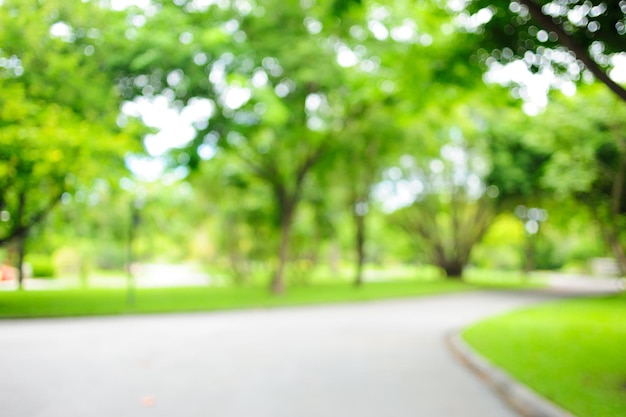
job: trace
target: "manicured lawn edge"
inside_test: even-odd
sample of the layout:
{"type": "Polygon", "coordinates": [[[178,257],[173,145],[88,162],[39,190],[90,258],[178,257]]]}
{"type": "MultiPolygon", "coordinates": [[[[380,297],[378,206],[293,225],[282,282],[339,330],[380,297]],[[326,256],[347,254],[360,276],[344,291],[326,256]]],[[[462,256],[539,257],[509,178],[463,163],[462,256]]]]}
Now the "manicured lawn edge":
{"type": "Polygon", "coordinates": [[[487,359],[470,347],[463,338],[460,331],[452,331],[447,335],[446,340],[448,347],[459,361],[468,368],[481,380],[487,384],[505,402],[520,415],[526,417],[575,417],[555,404],[549,401],[527,386],[522,384],[507,373],[494,365],[487,359]]]}
{"type": "Polygon", "coordinates": [[[626,357],[623,353],[626,340],[626,295],[563,300],[530,307],[487,319],[469,327],[463,331],[463,339],[477,352],[518,380],[543,396],[580,417],[612,417],[623,414],[626,409],[626,357]]]}
{"type": "Polygon", "coordinates": [[[136,290],[133,304],[128,304],[128,294],[126,289],[76,289],[64,290],[10,291],[0,292],[0,319],[19,318],[64,317],[189,312],[269,308],[305,305],[358,302],[399,298],[408,298],[475,290],[475,285],[460,282],[437,280],[410,282],[406,281],[390,282],[374,282],[365,284],[362,288],[355,288],[347,283],[315,285],[291,288],[285,295],[279,296],[272,295],[263,287],[243,287],[239,288],[223,287],[185,287],[163,288],[141,288],[136,290]]]}

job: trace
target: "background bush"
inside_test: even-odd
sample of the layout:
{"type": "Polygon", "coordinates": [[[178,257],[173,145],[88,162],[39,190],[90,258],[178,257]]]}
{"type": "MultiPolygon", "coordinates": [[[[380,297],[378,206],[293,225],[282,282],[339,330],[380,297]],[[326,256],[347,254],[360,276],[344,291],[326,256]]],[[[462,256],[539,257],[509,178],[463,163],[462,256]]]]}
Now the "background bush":
{"type": "Polygon", "coordinates": [[[25,261],[29,264],[32,269],[32,276],[36,278],[52,278],[56,276],[56,271],[52,259],[49,255],[39,254],[31,254],[26,257],[25,261]]]}

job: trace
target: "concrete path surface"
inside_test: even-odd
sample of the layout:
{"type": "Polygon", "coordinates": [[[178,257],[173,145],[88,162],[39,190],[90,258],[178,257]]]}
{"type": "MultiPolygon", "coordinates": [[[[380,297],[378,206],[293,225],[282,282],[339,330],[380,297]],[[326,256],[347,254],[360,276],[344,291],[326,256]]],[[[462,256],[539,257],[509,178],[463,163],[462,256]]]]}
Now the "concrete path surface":
{"type": "Polygon", "coordinates": [[[325,306],[214,313],[71,319],[13,320],[0,322],[0,416],[12,417],[139,417],[143,416],[192,417],[199,416],[222,417],[431,417],[509,417],[515,415],[483,384],[453,358],[445,344],[446,333],[482,318],[520,306],[558,297],[557,293],[523,292],[477,292],[414,299],[325,306]]]}

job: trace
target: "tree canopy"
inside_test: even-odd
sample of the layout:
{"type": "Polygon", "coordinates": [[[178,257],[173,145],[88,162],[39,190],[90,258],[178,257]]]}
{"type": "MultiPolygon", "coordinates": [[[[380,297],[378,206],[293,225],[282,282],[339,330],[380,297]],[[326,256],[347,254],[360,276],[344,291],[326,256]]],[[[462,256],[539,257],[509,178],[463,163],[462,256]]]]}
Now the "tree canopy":
{"type": "MultiPolygon", "coordinates": [[[[413,258],[439,265],[449,276],[459,276],[472,260],[471,253],[499,213],[511,214],[517,205],[566,198],[595,211],[599,226],[621,222],[623,103],[600,93],[595,78],[626,100],[614,72],[624,44],[624,7],[620,2],[500,1],[424,1],[314,0],[287,2],[152,0],[113,9],[108,2],[6,1],[0,3],[0,230],[0,245],[21,241],[51,213],[85,203],[78,195],[85,192],[102,197],[84,211],[115,209],[85,221],[90,224],[112,224],[103,218],[127,210],[131,199],[142,197],[149,224],[141,225],[147,233],[167,233],[192,245],[204,233],[207,247],[187,251],[227,262],[241,279],[258,263],[269,264],[271,287],[278,294],[286,289],[290,264],[318,262],[324,250],[352,261],[356,285],[363,282],[363,267],[372,259],[384,259],[379,241],[401,241],[399,224],[422,252],[413,258]],[[494,71],[512,71],[521,67],[573,97],[552,93],[547,110],[532,117],[521,111],[520,102],[531,98],[519,85],[507,90],[493,84],[494,71]],[[126,167],[158,166],[156,183],[142,182],[140,174],[126,167]],[[159,131],[169,117],[177,121],[172,129],[159,131]],[[186,204],[167,203],[174,194],[186,204]],[[577,175],[561,175],[569,168],[577,175]]],[[[619,259],[624,237],[606,232],[607,241],[619,259]]],[[[144,246],[156,248],[163,240],[155,238],[144,246]]],[[[110,234],[122,246],[122,232],[110,234]]],[[[61,227],[52,220],[46,227],[61,227]]]]}
{"type": "Polygon", "coordinates": [[[95,177],[116,178],[115,170],[124,169],[124,154],[129,149],[141,150],[137,134],[142,129],[131,123],[125,131],[116,125],[119,109],[119,98],[114,85],[114,78],[106,69],[106,57],[112,52],[102,45],[108,23],[115,24],[116,15],[107,10],[84,3],[71,6],[61,2],[7,1],[0,6],[0,46],[0,204],[0,245],[15,241],[21,245],[31,229],[43,221],[49,212],[80,183],[87,183],[95,177]]]}

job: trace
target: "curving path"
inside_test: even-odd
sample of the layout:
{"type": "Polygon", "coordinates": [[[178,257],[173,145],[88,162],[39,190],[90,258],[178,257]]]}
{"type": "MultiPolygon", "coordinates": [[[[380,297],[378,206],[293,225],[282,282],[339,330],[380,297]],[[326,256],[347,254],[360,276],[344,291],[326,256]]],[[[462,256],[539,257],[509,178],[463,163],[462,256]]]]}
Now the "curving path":
{"type": "Polygon", "coordinates": [[[0,415],[10,417],[139,417],[143,416],[280,417],[352,417],[387,416],[506,417],[515,415],[483,384],[453,359],[445,344],[446,333],[487,316],[524,305],[562,296],[555,292],[477,292],[415,299],[326,306],[214,313],[72,319],[16,320],[0,322],[0,415]]]}

